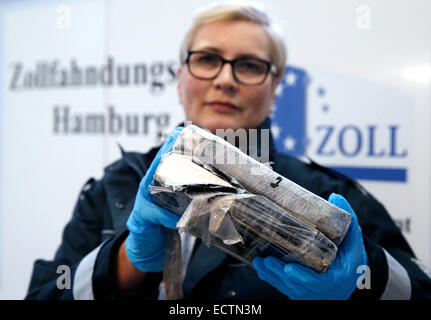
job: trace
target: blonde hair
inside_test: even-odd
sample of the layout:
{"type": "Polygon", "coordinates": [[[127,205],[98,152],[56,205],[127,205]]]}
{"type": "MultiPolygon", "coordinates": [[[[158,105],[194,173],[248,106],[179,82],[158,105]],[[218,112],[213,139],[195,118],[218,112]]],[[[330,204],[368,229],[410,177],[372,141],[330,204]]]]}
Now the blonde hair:
{"type": "Polygon", "coordinates": [[[196,32],[200,26],[213,22],[220,21],[250,21],[261,25],[267,33],[270,39],[271,45],[270,51],[271,61],[277,67],[277,73],[275,78],[277,81],[282,78],[287,61],[287,51],[281,27],[268,14],[261,4],[249,1],[234,1],[219,1],[201,8],[196,12],[192,20],[192,23],[184,37],[180,47],[180,62],[184,63],[186,56],[196,32]]]}

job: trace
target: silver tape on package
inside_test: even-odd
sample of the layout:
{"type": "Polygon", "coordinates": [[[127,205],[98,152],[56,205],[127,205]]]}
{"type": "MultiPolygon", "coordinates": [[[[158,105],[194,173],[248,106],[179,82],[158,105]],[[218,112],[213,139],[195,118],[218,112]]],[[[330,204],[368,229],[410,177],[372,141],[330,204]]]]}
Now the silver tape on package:
{"type": "Polygon", "coordinates": [[[278,205],[300,220],[310,225],[314,226],[337,245],[342,241],[348,229],[351,219],[350,214],[277,173],[273,171],[268,166],[257,161],[221,138],[209,132],[194,125],[189,125],[183,129],[174,146],[173,151],[179,153],[190,156],[219,170],[228,176],[232,177],[245,189],[251,193],[264,196],[278,205]]]}
{"type": "Polygon", "coordinates": [[[216,246],[242,261],[251,264],[254,257],[273,255],[287,262],[297,262],[310,267],[319,272],[325,272],[336,255],[337,249],[336,245],[316,229],[299,220],[264,196],[255,195],[242,188],[234,179],[218,171],[211,166],[202,162],[198,162],[191,157],[172,152],[163,158],[154,175],[154,185],[151,189],[154,203],[182,216],[178,225],[180,230],[191,234],[201,239],[205,244],[216,246]]]}

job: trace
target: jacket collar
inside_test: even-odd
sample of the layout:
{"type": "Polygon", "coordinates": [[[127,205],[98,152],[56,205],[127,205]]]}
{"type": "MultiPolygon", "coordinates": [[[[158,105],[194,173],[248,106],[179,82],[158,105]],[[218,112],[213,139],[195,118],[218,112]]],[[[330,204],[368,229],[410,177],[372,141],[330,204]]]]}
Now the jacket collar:
{"type": "Polygon", "coordinates": [[[160,146],[153,148],[146,154],[135,152],[128,152],[123,149],[121,145],[117,144],[120,149],[123,161],[138,174],[141,179],[145,174],[151,163],[153,159],[159,150],[160,146]]]}

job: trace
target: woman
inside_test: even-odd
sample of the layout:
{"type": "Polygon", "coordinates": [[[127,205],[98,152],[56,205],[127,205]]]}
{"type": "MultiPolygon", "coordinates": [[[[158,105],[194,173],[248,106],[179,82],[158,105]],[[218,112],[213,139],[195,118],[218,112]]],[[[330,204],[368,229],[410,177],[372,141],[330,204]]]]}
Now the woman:
{"type": "MultiPolygon", "coordinates": [[[[253,261],[254,268],[243,265],[216,248],[204,246],[199,240],[189,248],[191,254],[184,282],[184,299],[205,299],[346,299],[355,297],[405,299],[430,297],[431,281],[416,265],[412,251],[382,205],[350,179],[313,163],[307,164],[276,152],[271,137],[269,148],[274,170],[351,213],[353,218],[351,226],[332,265],[326,273],[318,274],[308,268],[292,263],[287,264],[273,257],[257,258],[253,261]]],[[[72,219],[65,229],[62,243],[53,262],[37,260],[27,298],[98,299],[125,298],[144,298],[157,299],[162,276],[166,228],[175,228],[178,217],[152,203],[148,188],[161,157],[169,150],[180,132],[175,130],[160,149],[156,148],[145,154],[123,153],[123,158],[109,167],[101,181],[90,180],[78,202],[72,219]],[[73,278],[70,290],[60,290],[56,284],[58,278],[57,267],[64,264],[71,267],[73,278]]],[[[217,129],[238,129],[269,128],[269,116],[275,97],[275,91],[285,69],[286,51],[282,38],[266,13],[253,5],[236,3],[211,6],[198,13],[182,44],[180,58],[182,63],[178,73],[178,93],[188,121],[213,132],[217,129]]]]}

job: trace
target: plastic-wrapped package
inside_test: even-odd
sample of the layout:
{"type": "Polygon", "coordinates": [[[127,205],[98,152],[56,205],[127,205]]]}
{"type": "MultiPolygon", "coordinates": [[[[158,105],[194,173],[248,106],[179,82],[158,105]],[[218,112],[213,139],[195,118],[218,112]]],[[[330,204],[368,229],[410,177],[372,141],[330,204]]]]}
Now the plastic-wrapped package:
{"type": "Polygon", "coordinates": [[[275,256],[287,262],[295,261],[310,267],[319,272],[325,272],[336,255],[337,246],[319,231],[296,218],[289,212],[281,208],[266,197],[252,194],[240,186],[235,179],[230,178],[210,165],[194,161],[193,158],[175,153],[169,153],[161,162],[154,175],[154,186],[152,190],[153,200],[156,204],[182,216],[178,225],[181,230],[200,238],[207,245],[214,245],[234,256],[240,260],[250,264],[255,256],[275,256]]]}
{"type": "Polygon", "coordinates": [[[238,194],[230,195],[205,195],[194,197],[186,211],[180,220],[178,225],[180,229],[202,239],[204,243],[215,245],[238,259],[251,265],[254,257],[259,256],[264,257],[272,255],[286,262],[297,262],[310,267],[319,272],[325,272],[336,255],[337,249],[334,243],[317,230],[301,222],[264,197],[248,194],[238,194]]]}
{"type": "Polygon", "coordinates": [[[342,241],[350,225],[351,217],[348,213],[275,172],[265,165],[257,161],[221,138],[205,130],[193,125],[189,125],[183,129],[174,146],[173,151],[190,156],[194,159],[210,165],[235,180],[250,193],[264,196],[278,205],[300,220],[310,225],[314,226],[337,245],[342,241]]]}

